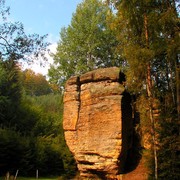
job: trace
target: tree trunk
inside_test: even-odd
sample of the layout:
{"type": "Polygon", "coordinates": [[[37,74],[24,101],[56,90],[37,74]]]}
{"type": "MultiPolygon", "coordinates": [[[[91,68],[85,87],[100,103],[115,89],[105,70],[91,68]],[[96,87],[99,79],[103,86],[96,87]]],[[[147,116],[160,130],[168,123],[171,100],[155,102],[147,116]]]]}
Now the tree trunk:
{"type": "Polygon", "coordinates": [[[180,69],[178,61],[178,60],[177,58],[176,69],[176,84],[177,98],[177,108],[178,120],[180,120],[180,69]]]}
{"type": "MultiPolygon", "coordinates": [[[[147,67],[147,72],[146,81],[147,87],[147,91],[149,106],[149,115],[151,123],[151,130],[153,146],[154,160],[155,169],[154,167],[155,174],[155,179],[157,180],[158,176],[157,167],[158,167],[157,160],[157,154],[155,134],[155,122],[153,116],[153,103],[152,88],[151,71],[151,66],[150,62],[148,62],[147,67]]],[[[144,15],[144,26],[146,42],[146,47],[149,48],[149,42],[148,25],[148,21],[146,13],[144,15]]]]}

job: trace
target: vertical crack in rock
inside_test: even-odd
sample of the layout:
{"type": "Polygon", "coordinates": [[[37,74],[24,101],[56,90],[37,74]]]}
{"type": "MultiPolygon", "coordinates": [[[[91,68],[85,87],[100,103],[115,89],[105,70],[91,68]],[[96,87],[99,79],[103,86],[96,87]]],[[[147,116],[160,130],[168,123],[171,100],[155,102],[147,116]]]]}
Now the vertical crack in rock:
{"type": "Polygon", "coordinates": [[[128,94],[125,89],[124,85],[125,77],[116,66],[110,68],[98,69],[84,74],[78,77],[72,77],[66,82],[64,97],[64,107],[63,126],[65,133],[66,142],[71,152],[72,152],[77,163],[81,178],[108,179],[117,179],[118,174],[123,168],[123,164],[126,158],[127,151],[130,146],[129,138],[131,135],[132,120],[131,115],[131,108],[129,99],[127,98],[128,94]]]}
{"type": "Polygon", "coordinates": [[[131,98],[130,94],[126,91],[124,91],[122,95],[123,95],[121,104],[122,120],[121,118],[122,124],[122,147],[121,152],[119,158],[119,171],[120,173],[124,172],[125,164],[127,159],[128,151],[129,150],[132,148],[133,129],[133,123],[129,123],[132,122],[132,111],[131,102],[131,98]]]}
{"type": "Polygon", "coordinates": [[[78,110],[77,112],[78,114],[76,126],[76,130],[77,128],[77,126],[79,118],[79,114],[81,106],[81,87],[80,78],[78,75],[77,80],[77,90],[78,94],[77,97],[77,101],[79,101],[78,110]]]}

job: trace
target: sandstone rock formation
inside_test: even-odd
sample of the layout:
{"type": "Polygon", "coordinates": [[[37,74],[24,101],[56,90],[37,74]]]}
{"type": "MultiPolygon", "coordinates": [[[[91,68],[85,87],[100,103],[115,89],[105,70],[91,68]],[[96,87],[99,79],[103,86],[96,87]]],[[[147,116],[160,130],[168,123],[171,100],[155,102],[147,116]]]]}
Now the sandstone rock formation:
{"type": "Polygon", "coordinates": [[[116,66],[111,68],[107,68],[95,70],[79,76],[71,77],[66,84],[64,96],[64,113],[63,126],[65,133],[66,142],[70,150],[73,154],[80,172],[80,177],[85,179],[89,178],[100,179],[118,179],[118,175],[123,169],[123,165],[127,155],[127,150],[131,147],[132,125],[132,115],[130,95],[126,91],[123,85],[123,76],[120,76],[120,70],[116,66]]]}

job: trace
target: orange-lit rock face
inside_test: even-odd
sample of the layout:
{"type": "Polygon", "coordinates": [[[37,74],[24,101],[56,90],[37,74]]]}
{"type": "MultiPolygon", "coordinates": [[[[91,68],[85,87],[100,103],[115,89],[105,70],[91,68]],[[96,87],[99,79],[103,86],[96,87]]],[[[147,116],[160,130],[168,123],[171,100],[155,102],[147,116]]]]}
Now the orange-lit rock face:
{"type": "Polygon", "coordinates": [[[125,87],[119,83],[119,68],[112,68],[99,69],[87,73],[78,77],[73,77],[68,80],[66,84],[64,96],[64,114],[63,127],[65,131],[65,139],[70,150],[73,154],[78,166],[81,177],[98,177],[102,179],[108,177],[115,178],[121,170],[121,165],[125,159],[126,153],[130,143],[127,139],[130,139],[132,127],[130,99],[125,102],[123,100],[128,93],[125,93],[125,87]],[[124,111],[124,104],[128,108],[125,114],[124,111]],[[126,114],[126,118],[122,116],[126,114]],[[125,123],[127,127],[123,127],[125,123]]]}

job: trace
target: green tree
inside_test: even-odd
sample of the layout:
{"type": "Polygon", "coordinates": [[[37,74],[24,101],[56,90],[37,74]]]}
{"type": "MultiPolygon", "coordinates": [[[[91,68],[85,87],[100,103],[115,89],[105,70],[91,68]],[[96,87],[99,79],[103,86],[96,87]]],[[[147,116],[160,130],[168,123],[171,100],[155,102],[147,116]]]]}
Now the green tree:
{"type": "Polygon", "coordinates": [[[26,117],[24,123],[28,123],[21,126],[26,127],[26,131],[22,134],[30,135],[33,137],[30,149],[26,150],[27,154],[26,156],[27,160],[25,159],[27,169],[33,165],[33,166],[29,172],[34,168],[34,172],[37,168],[45,175],[51,174],[57,175],[64,174],[68,176],[67,179],[76,172],[76,165],[72,155],[69,150],[65,142],[63,128],[62,124],[63,102],[63,96],[60,94],[47,94],[49,95],[37,96],[25,96],[23,105],[26,104],[26,110],[27,114],[21,113],[21,115],[26,117]],[[31,123],[28,125],[29,121],[31,123]]]}
{"type": "Polygon", "coordinates": [[[0,79],[0,99],[1,104],[0,113],[1,114],[0,119],[0,124],[8,126],[9,125],[14,124],[16,117],[16,113],[20,104],[22,95],[21,90],[21,85],[19,81],[19,69],[15,62],[11,59],[8,61],[4,62],[0,61],[1,74],[0,79]]]}
{"type": "Polygon", "coordinates": [[[159,136],[159,140],[158,159],[158,171],[159,179],[172,179],[174,180],[179,179],[180,175],[179,168],[179,161],[180,157],[179,152],[179,121],[177,118],[176,114],[174,113],[176,109],[172,106],[172,100],[170,97],[171,95],[167,96],[166,96],[163,107],[164,106],[166,106],[166,111],[162,106],[162,111],[159,124],[160,124],[160,127],[158,132],[159,136]]]}
{"type": "Polygon", "coordinates": [[[51,89],[50,85],[46,79],[43,75],[39,73],[37,75],[33,70],[29,69],[27,69],[23,72],[22,73],[22,82],[23,88],[25,92],[25,94],[32,96],[38,96],[48,94],[52,92],[51,89]]]}
{"type": "Polygon", "coordinates": [[[8,97],[4,95],[6,94],[3,93],[4,86],[6,83],[6,77],[7,75],[5,70],[2,65],[2,63],[0,63],[0,119],[3,119],[4,114],[4,110],[5,111],[7,106],[9,103],[8,97]]]}
{"type": "Polygon", "coordinates": [[[24,30],[24,27],[22,23],[18,22],[13,23],[9,21],[7,17],[10,13],[10,11],[9,13],[10,8],[5,6],[5,0],[0,0],[0,58],[4,60],[12,59],[13,56],[14,60],[25,59],[29,61],[31,61],[40,56],[44,57],[48,43],[44,42],[45,39],[47,35],[43,36],[39,36],[38,34],[27,35],[24,30]]]}
{"type": "Polygon", "coordinates": [[[107,22],[108,16],[112,14],[111,9],[104,4],[101,0],[85,0],[77,6],[76,12],[74,13],[72,18],[71,23],[67,28],[63,28],[60,33],[60,40],[57,49],[57,53],[53,55],[55,65],[52,65],[49,71],[50,81],[57,84],[63,85],[64,81],[68,78],[73,75],[82,73],[99,67],[118,66],[120,65],[120,58],[115,52],[114,47],[118,44],[113,33],[110,29],[107,22]]]}
{"type": "MultiPolygon", "coordinates": [[[[53,97],[49,97],[43,96],[39,102],[31,97],[22,93],[22,75],[18,66],[19,59],[27,59],[26,57],[32,57],[32,52],[37,57],[43,53],[47,44],[43,42],[44,38],[37,35],[31,35],[29,36],[24,33],[23,25],[20,23],[15,23],[13,24],[6,21],[6,16],[9,12],[9,8],[5,8],[5,0],[0,0],[0,69],[0,147],[0,158],[1,160],[0,165],[1,173],[5,174],[8,170],[14,174],[18,168],[23,175],[34,175],[35,170],[39,168],[43,175],[59,175],[63,173],[65,169],[64,166],[64,155],[69,154],[63,151],[67,149],[64,149],[65,144],[62,127],[62,102],[61,98],[53,97]],[[40,102],[44,97],[44,107],[40,102]],[[58,108],[59,104],[60,103],[61,109],[58,108]]],[[[48,83],[42,75],[38,74],[33,77],[36,84],[35,94],[39,95],[45,93],[44,91],[48,85],[48,83]]]]}
{"type": "MultiPolygon", "coordinates": [[[[127,59],[129,72],[131,78],[130,81],[133,90],[136,90],[142,94],[146,91],[145,95],[148,101],[148,108],[143,110],[148,110],[150,123],[151,123],[152,145],[152,149],[154,153],[154,171],[155,179],[158,179],[157,148],[156,144],[157,142],[155,118],[153,114],[154,106],[156,98],[162,99],[165,94],[171,91],[172,97],[175,97],[175,93],[174,88],[179,79],[178,76],[180,74],[175,72],[175,67],[179,64],[178,55],[179,38],[178,33],[178,18],[176,6],[176,1],[157,1],[151,0],[143,1],[127,1],[121,0],[119,1],[111,1],[117,10],[116,19],[112,25],[116,31],[117,37],[121,46],[118,46],[119,52],[122,52],[125,59],[127,59]]],[[[176,92],[179,92],[178,87],[176,92]]]]}
{"type": "Polygon", "coordinates": [[[1,170],[0,175],[4,174],[8,171],[13,174],[15,173],[17,169],[22,168],[22,163],[21,165],[23,158],[25,149],[26,149],[28,141],[28,139],[20,135],[21,134],[13,130],[6,128],[0,128],[0,147],[1,145],[0,152],[0,157],[1,161],[0,164],[1,170]]]}
{"type": "Polygon", "coordinates": [[[1,116],[1,120],[5,120],[8,123],[15,121],[16,117],[16,111],[21,100],[22,90],[20,86],[19,75],[18,64],[18,60],[25,59],[29,61],[33,60],[25,57],[38,57],[39,55],[43,55],[45,51],[48,44],[44,42],[45,36],[41,37],[35,34],[31,35],[25,35],[24,28],[22,24],[18,22],[16,23],[12,23],[7,20],[7,16],[9,15],[9,9],[5,5],[5,0],[0,0],[0,64],[2,71],[0,78],[0,93],[1,99],[0,101],[2,109],[0,111],[1,116]],[[33,54],[36,56],[31,56],[33,54]]]}

